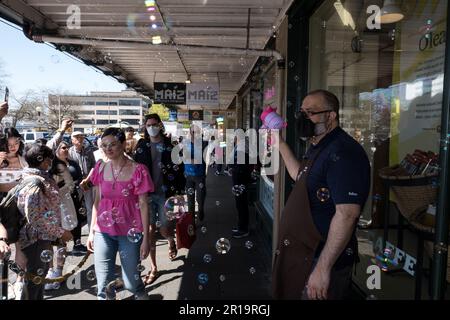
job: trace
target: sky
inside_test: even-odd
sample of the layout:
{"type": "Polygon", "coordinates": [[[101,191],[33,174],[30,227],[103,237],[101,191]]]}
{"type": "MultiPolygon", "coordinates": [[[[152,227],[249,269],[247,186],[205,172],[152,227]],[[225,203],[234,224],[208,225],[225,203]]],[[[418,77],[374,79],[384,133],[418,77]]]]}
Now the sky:
{"type": "MultiPolygon", "coordinates": [[[[3,69],[1,73],[9,75],[4,81],[9,88],[11,96],[18,98],[22,96],[27,90],[42,91],[46,89],[58,90],[65,93],[74,94],[84,94],[94,91],[121,91],[127,87],[111,77],[109,77],[55,49],[50,45],[42,43],[36,43],[26,38],[22,32],[6,24],[4,20],[0,19],[0,38],[2,43],[0,53],[0,63],[3,69]]],[[[4,87],[0,88],[1,100],[3,100],[4,91],[4,87]]],[[[13,103],[12,98],[9,103],[13,103]]]]}

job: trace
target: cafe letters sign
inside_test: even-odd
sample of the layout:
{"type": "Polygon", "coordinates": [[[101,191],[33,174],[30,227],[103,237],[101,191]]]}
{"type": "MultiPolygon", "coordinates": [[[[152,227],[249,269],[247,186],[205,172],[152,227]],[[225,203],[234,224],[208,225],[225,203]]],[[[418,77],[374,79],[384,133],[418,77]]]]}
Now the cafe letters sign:
{"type": "Polygon", "coordinates": [[[154,103],[159,104],[173,104],[186,105],[186,83],[154,83],[154,90],[155,91],[154,98],[154,103]]]}

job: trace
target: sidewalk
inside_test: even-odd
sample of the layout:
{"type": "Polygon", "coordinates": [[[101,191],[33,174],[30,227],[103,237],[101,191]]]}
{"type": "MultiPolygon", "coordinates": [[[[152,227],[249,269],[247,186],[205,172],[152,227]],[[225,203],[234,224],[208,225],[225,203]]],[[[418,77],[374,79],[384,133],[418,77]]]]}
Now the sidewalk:
{"type": "MultiPolygon", "coordinates": [[[[270,268],[262,250],[262,246],[254,231],[254,208],[250,206],[250,225],[251,233],[249,237],[241,239],[235,239],[231,237],[231,228],[237,224],[237,213],[235,207],[234,198],[231,192],[232,185],[231,178],[227,176],[215,176],[213,170],[209,170],[207,181],[207,193],[205,207],[205,221],[197,226],[197,239],[193,246],[190,250],[182,249],[178,251],[178,256],[174,261],[170,261],[168,254],[168,244],[166,240],[157,240],[157,261],[160,277],[152,284],[145,288],[151,300],[168,300],[257,299],[270,299],[269,290],[269,282],[270,268]],[[231,248],[227,254],[218,254],[215,247],[218,239],[223,237],[230,241],[231,248]],[[201,285],[198,280],[198,276],[202,273],[207,274],[208,281],[201,285]],[[212,259],[208,264],[204,260],[204,254],[210,254],[212,259]],[[251,241],[253,245],[249,250],[245,245],[246,241],[251,241]],[[205,234],[200,230],[203,225],[206,229],[205,234]]],[[[45,299],[72,300],[96,300],[96,282],[88,279],[87,272],[93,269],[93,257],[91,256],[79,272],[81,288],[68,289],[68,284],[63,284],[59,290],[46,292],[45,299]]],[[[64,272],[72,269],[82,258],[68,255],[64,272]]],[[[117,292],[117,299],[129,299],[131,295],[127,290],[117,292]]],[[[146,268],[141,274],[143,278],[151,268],[149,258],[141,264],[146,268]]],[[[116,260],[118,274],[120,274],[120,259],[116,260]]],[[[87,229],[84,229],[83,244],[86,240],[87,229]]]]}

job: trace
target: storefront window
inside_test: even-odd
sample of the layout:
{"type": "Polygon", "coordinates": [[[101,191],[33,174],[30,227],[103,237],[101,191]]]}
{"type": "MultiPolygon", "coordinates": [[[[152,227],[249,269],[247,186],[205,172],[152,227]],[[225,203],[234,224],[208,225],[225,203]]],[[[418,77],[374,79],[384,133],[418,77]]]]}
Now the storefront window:
{"type": "MultiPolygon", "coordinates": [[[[438,181],[437,177],[444,75],[447,0],[428,1],[424,0],[397,2],[405,18],[396,23],[371,26],[368,21],[367,7],[373,3],[359,0],[326,0],[310,18],[309,90],[325,89],[335,93],[341,102],[340,126],[363,146],[370,160],[372,169],[372,191],[362,214],[358,233],[360,257],[356,282],[361,289],[382,299],[411,298],[418,295],[416,278],[420,277],[423,284],[421,295],[427,297],[429,279],[420,275],[418,254],[421,250],[417,244],[418,235],[416,222],[425,227],[433,225],[433,209],[436,201],[438,181]],[[374,265],[383,269],[380,290],[372,291],[367,282],[367,268],[374,265]],[[405,186],[396,186],[395,176],[401,176],[405,186]],[[400,270],[403,275],[393,275],[392,270],[400,270]],[[389,223],[385,223],[385,215],[389,215],[389,223]],[[403,232],[396,231],[403,228],[401,222],[406,226],[403,232]]],[[[434,256],[426,240],[423,265],[427,265],[434,256]]]]}

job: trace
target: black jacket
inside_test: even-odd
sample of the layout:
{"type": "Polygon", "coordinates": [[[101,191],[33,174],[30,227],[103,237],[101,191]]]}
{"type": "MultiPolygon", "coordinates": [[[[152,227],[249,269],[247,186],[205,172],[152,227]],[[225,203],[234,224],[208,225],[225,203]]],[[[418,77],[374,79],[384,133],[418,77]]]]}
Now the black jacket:
{"type": "MultiPolygon", "coordinates": [[[[181,194],[184,193],[186,181],[184,175],[184,164],[182,163],[175,165],[172,161],[171,155],[173,147],[169,138],[165,137],[163,139],[164,149],[162,152],[161,161],[163,165],[162,171],[164,191],[165,191],[165,197],[168,198],[177,194],[181,194]]],[[[137,144],[134,160],[139,163],[146,165],[151,176],[152,173],[152,157],[150,140],[140,139],[137,144]]]]}

